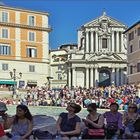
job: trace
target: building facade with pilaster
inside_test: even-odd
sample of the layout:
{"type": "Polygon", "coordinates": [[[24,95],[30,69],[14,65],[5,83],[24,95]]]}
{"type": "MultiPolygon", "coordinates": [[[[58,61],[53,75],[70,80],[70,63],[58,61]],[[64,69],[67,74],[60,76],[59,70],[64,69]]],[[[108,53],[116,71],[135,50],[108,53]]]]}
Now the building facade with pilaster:
{"type": "Polygon", "coordinates": [[[127,71],[126,66],[127,68],[127,54],[126,41],[126,37],[123,33],[127,28],[127,26],[120,22],[108,16],[107,16],[105,12],[102,13],[104,14],[94,20],[83,25],[78,31],[78,47],[77,51],[68,54],[68,58],[67,62],[68,68],[68,86],[70,87],[75,86],[73,87],[79,86],[88,88],[98,86],[108,86],[114,84],[117,86],[125,84],[127,81],[127,76],[126,78],[127,71]]]}
{"type": "Polygon", "coordinates": [[[14,69],[16,69],[16,81],[18,86],[16,87],[37,86],[45,86],[46,81],[47,81],[46,77],[49,76],[49,63],[50,65],[49,56],[49,33],[51,30],[50,25],[49,27],[48,20],[49,14],[44,12],[40,12],[18,8],[11,7],[4,5],[0,5],[0,85],[6,85],[6,86],[14,84],[9,72],[13,70],[14,69]],[[22,78],[18,80],[18,73],[21,72],[22,74],[22,78]]]}

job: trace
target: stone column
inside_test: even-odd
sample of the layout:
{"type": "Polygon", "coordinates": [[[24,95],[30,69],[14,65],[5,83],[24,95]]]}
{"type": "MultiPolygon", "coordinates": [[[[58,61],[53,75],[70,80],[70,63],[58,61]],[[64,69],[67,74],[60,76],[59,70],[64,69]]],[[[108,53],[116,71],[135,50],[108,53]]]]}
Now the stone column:
{"type": "Polygon", "coordinates": [[[72,86],[76,87],[76,68],[74,67],[72,67],[72,86]]]}
{"type": "Polygon", "coordinates": [[[95,67],[95,86],[98,87],[99,81],[99,74],[98,69],[99,68],[95,67]]]}
{"type": "Polygon", "coordinates": [[[115,51],[114,46],[114,32],[112,32],[111,40],[112,40],[111,46],[112,48],[112,52],[114,52],[115,51]]]}
{"type": "Polygon", "coordinates": [[[116,85],[119,86],[119,77],[120,79],[119,74],[119,68],[117,68],[116,71],[116,85]]]}
{"type": "Polygon", "coordinates": [[[95,32],[91,31],[91,54],[93,52],[94,44],[94,40],[92,39],[94,38],[93,33],[95,32]]]}
{"type": "Polygon", "coordinates": [[[68,71],[68,87],[71,88],[71,68],[69,66],[68,71]]]}
{"type": "Polygon", "coordinates": [[[93,73],[93,67],[91,67],[90,70],[90,87],[93,87],[93,78],[94,80],[93,73]]]}
{"type": "Polygon", "coordinates": [[[95,37],[96,39],[95,44],[96,52],[100,51],[99,50],[98,47],[98,34],[99,33],[95,32],[95,37]]]}
{"type": "Polygon", "coordinates": [[[86,87],[88,90],[89,86],[89,69],[90,68],[86,67],[86,87]]]}
{"type": "Polygon", "coordinates": [[[123,43],[123,33],[121,31],[121,52],[125,52],[124,46],[123,43]]]}
{"type": "Polygon", "coordinates": [[[116,84],[115,81],[115,77],[116,73],[115,72],[115,68],[112,68],[111,81],[111,82],[114,86],[116,84]]]}
{"type": "Polygon", "coordinates": [[[124,83],[124,77],[123,68],[121,68],[121,85],[125,84],[124,83]]]}
{"type": "Polygon", "coordinates": [[[119,52],[119,32],[117,30],[116,35],[116,49],[117,51],[115,52],[119,52]]]}
{"type": "Polygon", "coordinates": [[[86,53],[89,53],[89,32],[86,32],[86,53]]]}

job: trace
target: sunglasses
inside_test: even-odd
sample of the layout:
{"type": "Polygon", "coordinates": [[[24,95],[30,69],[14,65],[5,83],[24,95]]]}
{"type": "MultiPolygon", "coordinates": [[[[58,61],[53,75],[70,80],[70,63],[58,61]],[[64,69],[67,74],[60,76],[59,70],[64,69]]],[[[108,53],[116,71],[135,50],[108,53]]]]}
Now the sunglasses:
{"type": "Polygon", "coordinates": [[[134,109],[137,107],[128,107],[134,109]]]}
{"type": "Polygon", "coordinates": [[[87,110],[88,112],[92,112],[92,110],[87,110]]]}

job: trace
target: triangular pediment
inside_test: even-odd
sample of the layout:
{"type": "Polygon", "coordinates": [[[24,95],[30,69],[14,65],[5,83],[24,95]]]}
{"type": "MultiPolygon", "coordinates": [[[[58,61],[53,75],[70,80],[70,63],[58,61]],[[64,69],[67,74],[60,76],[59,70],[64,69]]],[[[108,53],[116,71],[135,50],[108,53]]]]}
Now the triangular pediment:
{"type": "Polygon", "coordinates": [[[94,55],[96,54],[89,56],[90,57],[86,60],[89,61],[122,61],[123,60],[119,55],[115,54],[110,54],[112,55],[108,54],[100,54],[100,56],[98,55],[94,55]]]}
{"type": "Polygon", "coordinates": [[[118,26],[116,27],[123,27],[127,28],[127,26],[115,19],[106,15],[104,12],[103,15],[87,23],[82,26],[87,27],[99,27],[101,24],[101,22],[106,20],[107,21],[109,26],[111,27],[115,26],[114,27],[118,26]]]}

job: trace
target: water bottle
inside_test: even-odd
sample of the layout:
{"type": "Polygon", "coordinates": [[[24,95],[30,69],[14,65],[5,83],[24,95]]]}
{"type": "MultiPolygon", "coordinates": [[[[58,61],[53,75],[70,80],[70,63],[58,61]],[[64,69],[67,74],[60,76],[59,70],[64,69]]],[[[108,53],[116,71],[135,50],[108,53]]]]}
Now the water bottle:
{"type": "Polygon", "coordinates": [[[61,136],[57,131],[57,134],[55,140],[61,140],[61,136]]]}

